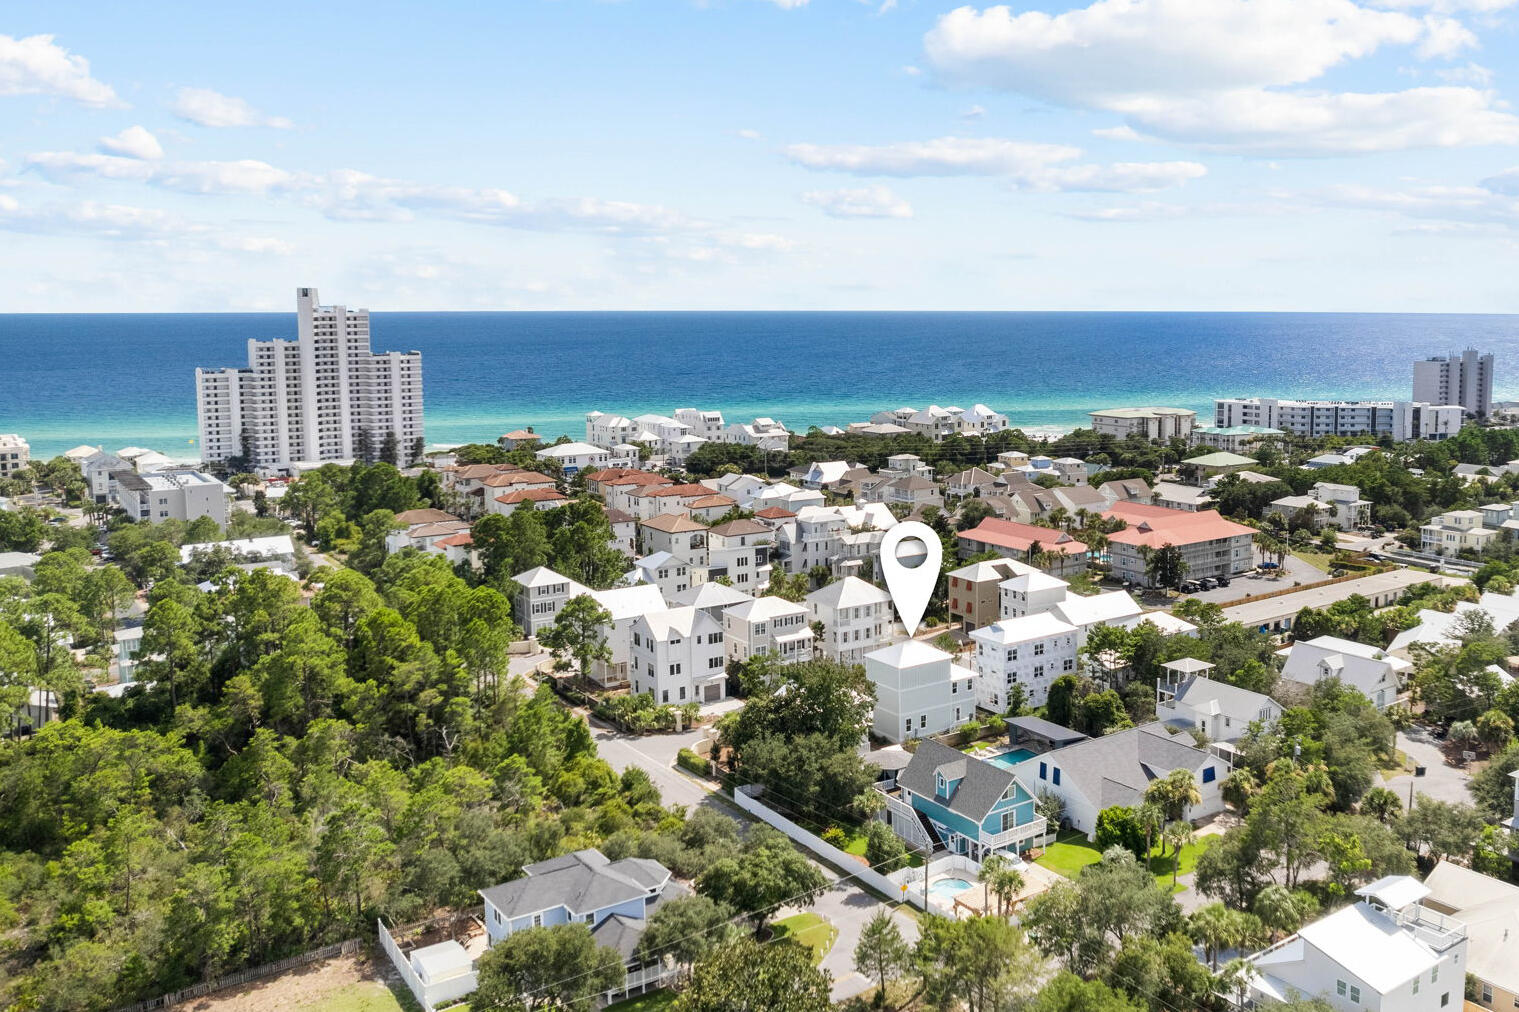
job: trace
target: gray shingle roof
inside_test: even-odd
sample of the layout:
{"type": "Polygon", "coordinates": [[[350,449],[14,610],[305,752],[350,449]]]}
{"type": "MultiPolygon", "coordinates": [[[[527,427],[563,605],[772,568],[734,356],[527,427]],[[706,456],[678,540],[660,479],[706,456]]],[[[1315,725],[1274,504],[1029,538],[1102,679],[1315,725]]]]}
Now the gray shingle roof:
{"type": "Polygon", "coordinates": [[[1132,804],[1152,781],[1175,769],[1197,770],[1208,758],[1207,753],[1192,746],[1190,737],[1174,738],[1157,721],[1093,739],[1040,755],[1039,759],[1058,766],[1066,779],[1071,781],[1089,798],[1104,808],[1116,804],[1132,804]]]}
{"type": "Polygon", "coordinates": [[[898,776],[897,781],[900,786],[918,795],[930,798],[936,797],[935,774],[942,771],[947,780],[962,779],[960,784],[945,804],[949,809],[979,823],[1016,780],[1011,770],[966,755],[928,738],[920,742],[912,760],[898,776]]]}
{"type": "Polygon", "coordinates": [[[611,862],[597,850],[586,849],[523,867],[524,877],[479,891],[482,897],[511,919],[563,906],[573,914],[586,914],[648,895],[650,890],[669,880],[671,874],[657,861],[635,858],[611,862]]]}

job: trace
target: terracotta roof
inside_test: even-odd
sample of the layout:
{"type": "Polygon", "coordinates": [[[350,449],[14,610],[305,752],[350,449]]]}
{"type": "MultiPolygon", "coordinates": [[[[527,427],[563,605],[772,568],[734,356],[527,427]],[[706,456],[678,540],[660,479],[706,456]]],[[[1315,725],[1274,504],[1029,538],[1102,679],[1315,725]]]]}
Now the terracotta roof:
{"type": "Polygon", "coordinates": [[[755,534],[770,534],[770,528],[765,525],[749,519],[738,519],[710,528],[710,534],[725,537],[755,534]]]}
{"type": "Polygon", "coordinates": [[[1216,510],[1188,511],[1130,502],[1119,502],[1103,513],[1104,517],[1124,519],[1129,525],[1125,530],[1109,533],[1109,542],[1139,547],[1159,548],[1167,545],[1180,546],[1239,536],[1254,536],[1255,529],[1226,519],[1216,510]]]}
{"type": "Polygon", "coordinates": [[[770,519],[788,519],[793,518],[798,514],[778,506],[774,506],[756,511],[755,516],[759,518],[770,519]]]}
{"type": "Polygon", "coordinates": [[[535,440],[540,438],[537,433],[524,429],[518,429],[508,433],[499,438],[519,441],[522,440],[535,440]]]}
{"type": "Polygon", "coordinates": [[[460,480],[478,480],[496,474],[523,470],[519,466],[508,464],[473,464],[458,466],[452,469],[452,473],[460,480]]]}
{"type": "Polygon", "coordinates": [[[701,484],[668,484],[647,489],[633,494],[638,495],[658,497],[675,496],[709,496],[715,493],[709,487],[701,484]]]}
{"type": "Polygon", "coordinates": [[[526,501],[537,502],[563,500],[568,500],[567,496],[555,489],[537,488],[526,488],[514,490],[503,495],[496,497],[496,501],[506,504],[514,504],[526,501]]]}
{"type": "Polygon", "coordinates": [[[633,468],[611,467],[599,469],[589,473],[585,476],[587,481],[608,482],[630,475],[637,475],[650,473],[633,468]]]}
{"type": "Polygon", "coordinates": [[[959,533],[957,537],[970,541],[1023,551],[1027,551],[1036,541],[1044,551],[1067,555],[1085,554],[1087,546],[1063,531],[995,518],[984,518],[976,528],[959,533]]]}
{"type": "Polygon", "coordinates": [[[483,486],[495,488],[522,485],[553,485],[556,481],[551,477],[538,472],[522,471],[516,471],[489,476],[481,481],[483,486]]]}
{"type": "Polygon", "coordinates": [[[419,508],[404,511],[395,515],[395,522],[401,525],[410,526],[415,524],[432,523],[450,520],[456,520],[460,518],[441,510],[429,508],[419,508]]]}
{"type": "Polygon", "coordinates": [[[471,547],[473,544],[472,533],[468,531],[464,531],[446,538],[440,539],[433,544],[437,547],[471,547]]]}
{"type": "Polygon", "coordinates": [[[455,533],[462,530],[469,530],[469,524],[456,519],[415,525],[408,529],[406,536],[410,538],[425,538],[455,533]]]}
{"type": "Polygon", "coordinates": [[[650,472],[634,471],[625,471],[621,476],[610,479],[601,479],[590,476],[587,480],[595,480],[607,485],[624,486],[630,485],[643,486],[664,486],[673,484],[672,480],[664,476],[650,472]]]}
{"type": "Polygon", "coordinates": [[[736,505],[736,501],[729,497],[719,494],[711,494],[697,499],[687,504],[689,508],[698,508],[729,507],[736,505]]]}
{"type": "Polygon", "coordinates": [[[650,519],[640,521],[640,526],[668,533],[679,533],[701,531],[708,530],[705,526],[685,515],[676,513],[662,513],[650,519]]]}
{"type": "Polygon", "coordinates": [[[608,521],[612,524],[627,523],[634,522],[635,518],[631,515],[621,510],[613,508],[605,508],[604,511],[608,521]]]}

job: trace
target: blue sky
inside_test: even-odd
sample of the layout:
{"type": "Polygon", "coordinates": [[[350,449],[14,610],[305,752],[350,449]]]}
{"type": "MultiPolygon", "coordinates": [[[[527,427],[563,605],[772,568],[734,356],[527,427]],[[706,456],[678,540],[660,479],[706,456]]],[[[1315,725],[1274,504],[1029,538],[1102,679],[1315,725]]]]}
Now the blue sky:
{"type": "Polygon", "coordinates": [[[289,309],[296,285],[317,284],[325,299],[385,309],[1085,309],[1519,311],[1519,115],[1511,105],[1519,62],[1519,0],[1098,0],[1090,4],[955,5],[924,0],[504,0],[500,3],[84,4],[53,1],[0,12],[0,312],[289,309]]]}

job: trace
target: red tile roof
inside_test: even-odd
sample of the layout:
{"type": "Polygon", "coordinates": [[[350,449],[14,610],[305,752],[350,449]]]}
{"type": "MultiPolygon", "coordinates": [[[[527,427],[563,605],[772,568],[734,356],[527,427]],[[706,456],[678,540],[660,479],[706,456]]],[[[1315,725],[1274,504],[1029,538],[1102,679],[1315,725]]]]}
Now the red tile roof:
{"type": "Polygon", "coordinates": [[[511,432],[507,433],[500,438],[504,439],[517,441],[528,440],[536,440],[540,438],[537,433],[524,429],[518,429],[511,432]]]}
{"type": "Polygon", "coordinates": [[[670,484],[648,489],[638,494],[655,497],[678,496],[684,497],[695,496],[701,497],[714,495],[713,490],[702,484],[670,484]]]}
{"type": "Polygon", "coordinates": [[[521,485],[555,485],[555,479],[539,472],[521,471],[515,471],[490,476],[482,480],[482,484],[487,487],[509,487],[521,485]]]}
{"type": "Polygon", "coordinates": [[[555,489],[543,488],[518,489],[496,497],[496,501],[506,504],[514,504],[526,501],[537,502],[547,501],[568,500],[567,496],[555,489]]]}
{"type": "Polygon", "coordinates": [[[796,513],[777,506],[772,506],[755,512],[755,516],[759,518],[770,519],[788,519],[797,516],[796,513]]]}
{"type": "Polygon", "coordinates": [[[473,544],[472,535],[468,530],[452,536],[440,539],[433,544],[437,547],[471,547],[473,544]]]}
{"type": "Polygon", "coordinates": [[[736,501],[724,495],[718,494],[711,494],[694,500],[688,504],[688,508],[698,508],[731,507],[736,505],[736,501]]]}
{"type": "Polygon", "coordinates": [[[677,533],[701,531],[707,530],[706,526],[683,514],[673,513],[662,513],[650,519],[640,521],[640,526],[668,533],[677,533]]]}
{"type": "Polygon", "coordinates": [[[1036,541],[1045,551],[1066,555],[1079,555],[1087,552],[1087,545],[1071,537],[1068,533],[1054,529],[993,518],[984,518],[976,528],[959,533],[957,537],[974,542],[1022,551],[1027,551],[1036,541]]]}
{"type": "Polygon", "coordinates": [[[1129,525],[1126,529],[1108,534],[1108,542],[1139,547],[1159,548],[1166,545],[1181,546],[1239,536],[1254,536],[1255,529],[1224,518],[1217,510],[1193,511],[1177,510],[1145,504],[1120,501],[1101,515],[1125,520],[1129,525]]]}
{"type": "Polygon", "coordinates": [[[603,507],[606,515],[608,522],[612,524],[629,523],[634,522],[635,518],[631,515],[619,509],[603,507]]]}
{"type": "Polygon", "coordinates": [[[596,481],[609,485],[622,486],[634,485],[639,486],[661,486],[673,484],[672,480],[662,475],[649,472],[625,470],[621,476],[607,479],[598,478],[594,475],[588,476],[587,480],[596,481]]]}

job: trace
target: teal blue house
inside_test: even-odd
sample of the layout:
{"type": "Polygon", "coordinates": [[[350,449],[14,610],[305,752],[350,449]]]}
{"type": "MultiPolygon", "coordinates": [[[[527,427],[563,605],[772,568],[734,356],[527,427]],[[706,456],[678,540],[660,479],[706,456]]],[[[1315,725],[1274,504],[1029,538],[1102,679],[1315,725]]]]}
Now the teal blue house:
{"type": "Polygon", "coordinates": [[[898,774],[896,797],[889,797],[884,818],[898,834],[912,843],[930,845],[980,861],[995,852],[1021,852],[1046,833],[1046,819],[1036,814],[1034,798],[1011,769],[967,755],[932,740],[923,739],[908,766],[898,774]]]}

